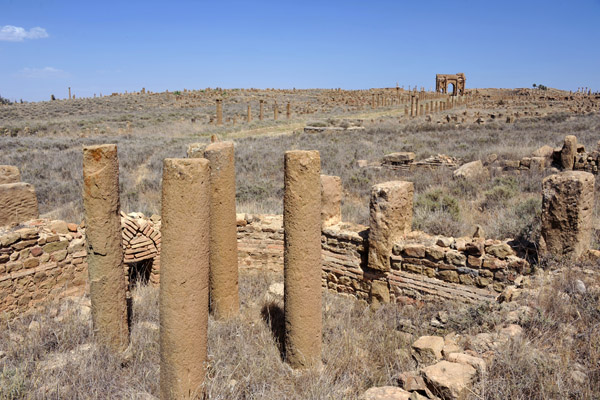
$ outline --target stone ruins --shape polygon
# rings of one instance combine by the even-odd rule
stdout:
[[[31,184],[22,182],[19,169],[17,167],[6,165],[0,165],[0,203],[2,206],[0,209],[0,226],[10,225],[16,223],[33,219],[37,219],[39,215],[38,208],[38,204],[35,189]]]
[[[201,389],[205,374],[205,363],[207,355],[207,340],[209,297],[210,237],[210,208],[211,198],[209,161],[201,158],[192,159],[165,159],[163,167],[162,207],[163,246],[159,303],[160,325],[160,391],[162,399],[201,398]]]
[[[444,94],[448,93],[448,87],[452,84],[452,89],[451,96],[464,95],[465,91],[465,87],[466,79],[464,73],[459,73],[455,74],[436,74],[436,91]]]
[[[285,153],[284,182],[284,212],[283,219],[284,233],[284,303],[285,325],[285,359],[293,368],[304,368],[313,367],[321,363],[321,327],[322,323],[320,274],[321,268],[321,197],[320,158],[318,151],[289,151]]]
[[[127,287],[124,273],[119,191],[119,170],[116,145],[86,146],[83,152],[83,200],[85,215],[90,298],[92,306],[92,319],[95,332],[99,341],[115,350],[124,350],[129,344],[129,332],[126,293]]]

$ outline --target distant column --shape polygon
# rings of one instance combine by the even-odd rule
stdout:
[[[247,122],[250,123],[252,121],[251,106],[252,105],[248,104],[247,109]]]
[[[217,124],[218,126],[222,126],[223,124],[223,116],[222,99],[217,99],[216,102],[216,108],[217,120]]]
[[[276,101],[274,104],[273,113],[274,111],[274,119],[275,121],[278,120],[278,105]]]
[[[286,117],[288,120],[291,119],[291,105],[289,101],[286,106]]]
[[[261,99],[259,102],[259,119],[261,122],[264,118],[264,100]]]

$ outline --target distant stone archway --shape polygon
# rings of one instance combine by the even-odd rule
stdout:
[[[454,96],[459,95],[464,95],[466,79],[464,73],[459,73],[455,74],[436,74],[436,92],[447,94],[445,93],[449,93],[449,86],[452,86],[452,90],[450,94]]]

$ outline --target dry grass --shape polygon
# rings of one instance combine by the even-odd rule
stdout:
[[[223,140],[234,135],[236,144],[237,199],[239,212],[260,213],[281,213],[283,186],[283,153],[290,149],[316,149],[321,151],[322,173],[342,176],[344,192],[342,211],[345,220],[365,224],[368,220],[368,195],[373,184],[397,179],[414,181],[416,190],[415,227],[434,234],[463,235],[471,233],[478,223],[490,237],[521,237],[535,239],[542,175],[527,173],[512,177],[493,176],[489,181],[463,183],[452,180],[450,170],[443,169],[408,172],[359,168],[356,161],[362,159],[376,161],[390,151],[415,151],[418,160],[437,153],[447,154],[469,161],[495,153],[501,158],[515,159],[529,154],[544,144],[559,145],[566,134],[575,133],[588,149],[594,148],[600,125],[600,116],[594,115],[558,118],[560,115],[519,120],[515,124],[493,123],[485,125],[438,125],[421,119],[408,121],[388,116],[367,124],[364,132],[308,134],[300,133],[238,137],[238,132],[219,131]],[[50,216],[78,222],[82,217],[81,190],[81,149],[83,145],[110,142],[118,143],[121,172],[121,207],[127,211],[140,211],[147,214],[160,213],[160,180],[162,173],[162,160],[167,157],[184,157],[187,145],[192,142],[207,141],[212,130],[198,134],[182,134],[169,130],[158,134],[79,137],[0,137],[0,163],[17,165],[21,168],[23,180],[34,184],[37,189],[41,212]],[[431,197],[435,192],[458,202],[458,212],[449,215],[443,204],[432,204]]]
[[[455,332],[468,339],[479,333],[496,331],[507,322],[519,322],[524,328],[524,335],[495,348],[493,360],[477,386],[478,398],[493,399],[598,398],[600,390],[600,297],[598,277],[566,271],[558,274],[550,284],[522,299],[518,303],[462,305],[447,302],[405,306],[387,305],[375,311],[355,299],[323,292],[323,370],[295,373],[281,360],[279,344],[264,311],[270,305],[271,315],[281,304],[265,297],[269,284],[283,280],[279,273],[243,270],[240,277],[241,315],[226,323],[209,320],[209,342],[208,377],[205,389],[211,399],[354,399],[370,386],[395,385],[398,372],[414,370],[417,366],[410,354],[410,343],[422,334],[444,334]],[[0,331],[0,399],[33,398],[154,398],[158,393],[159,371],[158,289],[139,285],[133,291],[133,316],[130,359],[125,363],[93,343],[88,298],[71,298],[5,323]],[[589,288],[597,287],[583,295],[575,294],[574,281],[582,276]],[[450,316],[444,327],[433,327],[430,323],[441,311]],[[584,371],[584,381],[572,372],[576,370]]]

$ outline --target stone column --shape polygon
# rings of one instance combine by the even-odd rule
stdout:
[[[210,178],[211,182],[210,227],[210,299],[211,311],[216,319],[225,319],[237,315],[239,311],[238,282],[237,235],[236,220],[235,181],[234,142],[218,142],[207,146],[204,153],[205,158],[209,160],[211,168]]]
[[[423,108],[424,110],[423,104],[420,104],[419,109],[419,115],[423,115]]]
[[[284,271],[285,359],[294,368],[307,368],[321,364],[321,332],[322,328],[321,293],[321,212],[320,157],[318,151],[289,151],[285,153],[284,208]]]
[[[259,120],[262,121],[264,117],[264,100],[260,100],[259,103]]]
[[[415,99],[415,115],[417,116],[421,115],[419,108],[419,101],[420,103],[418,96],[416,96]]]
[[[275,101],[273,110],[274,114],[274,119],[275,121],[278,120],[278,105]]]
[[[69,100],[73,99],[72,98],[71,93],[71,87],[68,88],[68,92]]]
[[[218,126],[222,126],[223,124],[223,116],[222,99],[217,99],[216,102],[216,108],[217,120],[217,124]]]
[[[83,147],[83,201],[86,227],[88,262],[93,328],[99,342],[116,351],[125,350],[129,342],[129,335],[126,292],[127,285],[124,273],[119,193],[119,168],[117,152],[117,146],[113,144]]]
[[[568,171],[550,176],[543,180],[542,226],[540,241],[540,253],[551,255],[569,260],[574,260],[585,254],[590,247],[593,228],[594,190],[595,179],[593,174],[581,171]]]
[[[414,187],[412,182],[398,181],[392,181],[373,186],[370,199],[370,212],[368,264],[369,268],[382,271],[390,271],[390,265],[389,260],[394,243],[404,235],[411,231],[413,211],[413,203]]]
[[[375,94],[372,94],[371,108],[374,109],[376,108],[376,105]]]
[[[248,104],[247,109],[247,122],[250,123],[252,121],[251,106],[252,105]]]
[[[288,120],[291,119],[291,105],[289,101],[286,106],[286,117]]]
[[[207,344],[209,277],[210,187],[210,169],[208,160],[200,158],[192,159],[165,159],[163,166],[162,201],[162,242],[160,290],[159,297],[160,329],[160,399],[201,398],[207,352]]]
[[[321,175],[321,213],[322,227],[332,226],[340,223],[342,219],[341,214],[342,182],[340,177],[336,176]]]

